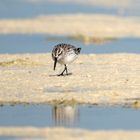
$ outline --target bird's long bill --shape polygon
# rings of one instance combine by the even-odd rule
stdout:
[[[55,71],[57,60],[57,58],[55,58],[54,61],[54,69]]]

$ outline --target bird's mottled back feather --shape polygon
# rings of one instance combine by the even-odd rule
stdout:
[[[52,52],[52,57],[54,61],[56,57],[58,62],[58,63],[63,64],[68,64],[74,61],[77,57],[77,56],[80,52],[81,48],[77,48],[74,46],[70,44],[60,43],[62,44],[59,44],[55,46],[54,47],[53,51]]]

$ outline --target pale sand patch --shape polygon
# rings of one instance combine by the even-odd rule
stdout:
[[[3,34],[15,33],[28,34],[33,34],[35,33],[56,35],[67,36],[82,36],[86,38],[86,39],[91,38],[112,38],[133,37],[140,37],[140,18],[132,17],[111,16],[107,15],[81,14],[64,14],[60,15],[56,15],[42,16],[29,19],[6,19],[0,20],[0,33]]]
[[[69,69],[73,74],[69,76],[61,77],[56,76],[56,74],[60,73],[63,68],[58,65],[56,72],[53,71],[53,62],[51,58],[51,54],[39,54],[5,55],[0,54],[0,102],[3,103],[9,102],[10,103],[67,103],[78,103],[95,104],[99,104],[122,105],[130,103],[135,107],[139,107],[140,93],[140,55],[136,54],[105,54],[97,55],[93,54],[85,55],[81,54],[75,62],[69,66]]]
[[[74,129],[56,128],[43,128],[25,127],[21,128],[19,127],[15,127],[7,128],[9,127],[2,128],[1,126],[0,131],[0,136],[11,136],[18,137],[18,140],[21,139],[30,139],[45,140],[43,139],[52,140],[94,140],[103,140],[101,139],[108,140],[130,140],[134,139],[135,140],[139,140],[140,136],[140,131],[125,131],[121,130],[115,131],[91,131],[79,129]]]

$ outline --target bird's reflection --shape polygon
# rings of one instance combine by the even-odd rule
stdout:
[[[75,106],[69,106],[71,105],[64,106],[58,105],[60,106],[54,106],[52,112],[52,116],[56,127],[57,126],[71,126],[75,125],[76,121],[78,121],[79,116],[79,112],[77,107]]]

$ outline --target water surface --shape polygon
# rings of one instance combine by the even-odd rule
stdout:
[[[21,105],[11,106],[5,105],[7,106],[0,107],[0,127],[5,126],[9,127],[10,126],[17,126],[21,127],[25,126],[42,127],[53,127],[60,126],[74,128],[80,128],[92,130],[116,130],[120,129],[129,130],[140,130],[140,123],[139,125],[140,117],[140,110],[132,109],[132,108],[110,107],[88,106],[72,106],[66,105],[68,106],[63,106],[37,105]]]
[[[11,54],[16,53],[47,53],[52,51],[53,46],[59,43],[69,43],[82,48],[82,53],[86,54],[93,53],[101,54],[104,53],[140,53],[140,39],[134,38],[128,38],[116,40],[109,41],[102,44],[97,44],[93,42],[86,44],[83,42],[78,40],[72,39],[65,37],[55,37],[47,35],[0,35],[0,53],[7,53]]]

